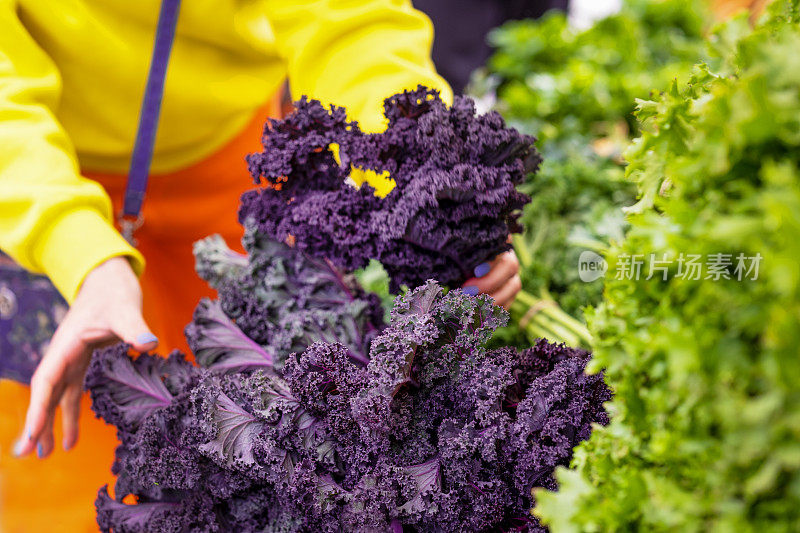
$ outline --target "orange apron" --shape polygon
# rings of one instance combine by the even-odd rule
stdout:
[[[134,234],[147,263],[141,282],[144,296],[144,318],[160,340],[158,352],[165,355],[175,347],[189,354],[183,332],[199,299],[204,296],[214,296],[214,292],[195,274],[191,243],[214,233],[220,233],[232,248],[241,251],[242,228],[237,221],[238,198],[243,192],[254,187],[244,160],[246,154],[262,150],[260,142],[266,118],[281,116],[281,99],[277,96],[259,111],[239,135],[219,151],[201,162],[176,172],[151,177],[143,209],[144,225]],[[61,447],[60,412],[56,419],[55,436],[56,448],[49,458],[40,461],[34,454],[23,459],[14,458],[11,454],[14,441],[21,433],[28,404],[28,387],[8,380],[0,380],[0,533],[33,533],[59,531],[74,533],[99,531],[95,521],[94,501],[99,488],[107,482],[112,490],[114,480],[110,470],[116,445],[115,429],[94,417],[87,393],[82,400],[79,443],[70,451],[65,453]],[[126,179],[123,175],[84,173],[103,185],[113,200],[115,213],[120,211]]]

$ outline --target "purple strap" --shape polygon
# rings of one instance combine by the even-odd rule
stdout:
[[[174,38],[180,4],[180,0],[162,0],[157,26],[152,58],[141,109],[137,133],[129,170],[122,215],[128,217],[140,219],[140,212],[145,196],[164,87],[164,83],[170,52]],[[129,225],[127,239],[131,242],[134,226]]]

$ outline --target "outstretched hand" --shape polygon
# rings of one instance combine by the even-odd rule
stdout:
[[[519,274],[519,262],[514,251],[510,250],[497,256],[491,262],[479,264],[474,270],[475,277],[471,278],[464,283],[463,287],[464,291],[470,294],[484,293],[492,297],[498,305],[508,309],[521,289],[521,282]]]
[[[62,413],[63,446],[66,451],[77,443],[80,406],[84,376],[94,349],[105,344],[121,340],[132,345],[138,351],[153,350],[159,343],[142,318],[142,294],[139,281],[125,257],[115,257],[96,267],[87,275],[76,299],[56,331],[44,356],[31,379],[30,398],[24,430],[14,449],[15,456],[26,456],[36,449],[40,458],[46,457],[55,449],[53,429],[56,407],[60,405]]]

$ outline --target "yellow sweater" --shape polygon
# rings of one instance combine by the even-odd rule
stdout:
[[[160,0],[0,0],[0,247],[27,269],[47,274],[68,301],[72,302],[87,272],[106,259],[127,254],[139,273],[145,261],[113,228],[110,202],[101,186],[79,175],[82,170],[126,173],[134,140],[160,6]],[[409,0],[183,0],[167,76],[151,172],[170,172],[203,159],[232,138],[288,77],[294,98],[303,94],[342,106],[369,131],[382,128],[382,98],[420,83],[441,89],[446,100],[451,98],[450,88],[436,73],[429,56],[433,28],[427,18],[411,8]]]

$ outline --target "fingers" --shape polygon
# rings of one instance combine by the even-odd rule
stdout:
[[[112,332],[122,340],[127,343],[132,345],[134,349],[141,352],[154,350],[158,345],[158,340],[147,325],[139,310],[131,309],[110,318],[110,324]]]
[[[507,310],[509,309],[515,298],[521,289],[522,285],[519,275],[514,275],[502,288],[495,293],[489,295],[495,300],[495,303],[503,307]]]
[[[24,456],[32,452],[36,447],[46,430],[52,431],[52,424],[55,410],[67,385],[67,369],[70,364],[80,359],[87,349],[87,345],[73,332],[69,322],[65,319],[54,335],[44,356],[31,379],[30,398],[23,434],[16,444],[14,452],[18,456]]]
[[[47,458],[54,449],[54,437],[53,430],[55,415],[55,408],[48,411],[48,417],[41,435],[38,441],[37,448],[37,454],[40,459]]]
[[[92,270],[87,276],[72,306],[57,330],[44,357],[31,380],[30,399],[23,434],[14,447],[14,453],[20,457],[37,450],[40,457],[46,457],[55,449],[53,429],[56,407],[60,404],[63,411],[64,449],[74,447],[77,440],[82,382],[93,348],[118,337],[140,351],[147,351],[155,348],[159,343],[141,316],[141,291],[138,281],[129,264],[124,258],[112,258]]]
[[[63,324],[55,334],[48,350],[32,378],[30,402],[26,418],[25,429],[14,450],[17,456],[25,456],[36,450],[40,457],[46,457],[54,450],[53,422],[57,405],[61,404],[63,409],[64,449],[70,449],[77,441],[81,386],[90,347],[96,343],[116,335],[139,351],[153,350],[159,342],[147,326],[139,311],[135,309],[109,317],[111,332],[102,328],[77,335],[69,324]]]
[[[76,382],[67,386],[60,402],[62,417],[63,438],[62,443],[63,448],[66,452],[73,447],[77,442],[79,433],[79,422],[80,406],[82,391],[82,383]]]
[[[486,263],[479,265],[475,268],[475,272],[476,276],[466,281],[464,285],[465,290],[471,287],[476,287],[466,292],[476,292],[491,294],[498,292],[519,272],[519,264],[515,254],[512,250],[499,255],[487,265]]]
[[[52,422],[55,409],[65,388],[63,383],[64,373],[64,366],[57,363],[63,360],[45,356],[36,371],[31,381],[30,402],[26,416],[25,429],[15,448],[15,455],[24,456],[32,452],[48,430],[52,433]]]

